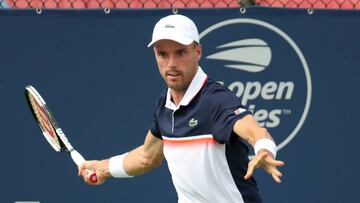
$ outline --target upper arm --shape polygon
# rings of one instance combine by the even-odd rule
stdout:
[[[163,151],[163,141],[152,134],[150,130],[149,130],[146,136],[143,147],[143,150],[147,157],[150,157],[155,160],[160,161],[164,158]]]
[[[265,138],[267,138],[272,139],[266,128],[261,127],[253,116],[249,114],[242,118],[236,121],[234,125],[233,130],[236,134],[244,140],[245,140],[250,144],[254,146],[255,142],[260,139]]]
[[[247,110],[245,106],[241,105],[238,97],[232,92],[228,89],[219,85],[214,85],[213,90],[211,90],[207,99],[207,104],[206,108],[211,109],[210,120],[212,132],[213,136],[214,135],[218,142],[223,143],[232,143],[239,138],[237,138],[234,132],[234,126],[237,121],[240,120],[247,115],[252,113]]]

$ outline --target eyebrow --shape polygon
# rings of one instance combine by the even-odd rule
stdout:
[[[183,51],[187,51],[187,49],[185,48],[179,48],[181,49],[177,49],[176,52]]]
[[[185,47],[180,48],[173,51],[175,52],[184,51],[187,51],[187,48]],[[155,51],[159,53],[160,52],[168,52],[162,49],[157,47],[156,49],[155,47]]]

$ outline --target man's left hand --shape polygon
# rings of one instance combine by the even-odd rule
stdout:
[[[266,150],[261,150],[249,163],[247,172],[244,178],[247,179],[251,178],[256,168],[262,168],[267,172],[272,175],[273,179],[278,183],[282,183],[281,182],[282,173],[276,168],[279,167],[284,166],[284,162],[283,161],[279,161],[274,159],[271,153]]]

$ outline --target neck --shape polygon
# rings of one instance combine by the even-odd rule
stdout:
[[[170,89],[170,93],[172,100],[177,107],[184,96],[185,95],[185,91],[176,91],[172,89]]]

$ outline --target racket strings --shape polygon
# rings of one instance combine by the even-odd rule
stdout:
[[[57,149],[60,150],[60,143],[57,138],[53,127],[52,127],[47,115],[44,110],[31,93],[28,93],[28,97],[30,102],[31,107],[36,118],[40,127],[42,130],[44,135],[51,145]]]

